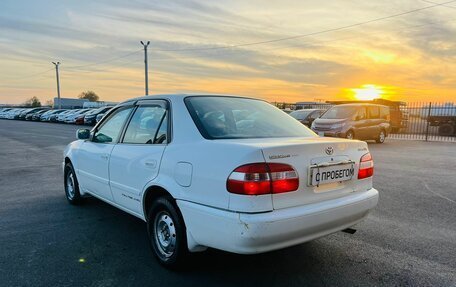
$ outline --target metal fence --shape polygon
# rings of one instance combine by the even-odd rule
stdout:
[[[456,105],[453,103],[411,103],[401,108],[402,117],[404,118],[404,126],[390,135],[390,138],[432,141],[451,141],[456,142]]]
[[[440,103],[412,103],[390,106],[390,117],[392,129],[389,138],[396,139],[412,140],[435,141],[445,141],[456,142],[456,103]],[[287,103],[281,103],[275,102],[274,105],[286,111],[290,111],[302,109],[328,109],[333,106],[332,104],[320,103],[293,104]]]

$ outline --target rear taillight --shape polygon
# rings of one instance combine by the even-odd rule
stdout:
[[[358,179],[362,179],[367,178],[372,176],[374,171],[374,165],[372,157],[370,153],[367,153],[361,157],[359,166]]]
[[[227,190],[232,193],[248,195],[257,195],[289,192],[297,190],[299,185],[299,178],[297,173],[292,166],[287,164],[275,163],[253,163],[238,167],[231,173],[227,181]]]

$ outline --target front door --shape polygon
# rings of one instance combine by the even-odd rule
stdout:
[[[133,108],[134,107],[122,107],[111,113],[94,132],[91,140],[85,141],[79,150],[77,170],[79,184],[83,191],[93,194],[107,200],[112,201],[112,196],[109,185],[109,174],[108,170],[110,157],[112,151],[122,131],[123,127]]]
[[[157,177],[159,171],[161,159],[166,146],[168,142],[168,124],[169,112],[167,102],[162,100],[149,100],[140,102],[126,129],[123,138],[114,148],[112,152],[109,166],[111,190],[116,203],[129,210],[139,215],[142,215],[142,210],[141,199],[143,190],[146,185]]]

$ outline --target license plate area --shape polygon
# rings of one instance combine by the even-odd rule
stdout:
[[[308,179],[309,186],[318,186],[331,183],[347,181],[352,179],[354,175],[354,162],[350,161],[344,161],[346,162],[332,163],[325,163],[317,164],[310,166],[309,171],[309,181]]]

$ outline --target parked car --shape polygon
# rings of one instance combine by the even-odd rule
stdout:
[[[57,116],[57,122],[65,122],[66,118],[72,115],[74,115],[82,111],[84,109],[72,109],[74,110],[70,110],[66,113],[63,113]]]
[[[5,119],[7,114],[12,110],[14,109],[12,108],[2,108],[0,111],[0,119]]]
[[[209,247],[242,254],[262,253],[298,244],[345,229],[361,221],[378,202],[378,191],[372,187],[373,162],[366,143],[353,140],[318,137],[314,132],[265,101],[235,96],[159,95],[138,98],[126,101],[113,108],[93,129],[78,129],[77,139],[66,147],[63,160],[65,195],[70,204],[81,204],[85,196],[92,195],[145,221],[153,252],[160,263],[168,267],[174,267],[182,263],[188,251],[193,252],[202,251]]]
[[[53,115],[50,116],[49,119],[50,122],[59,122],[59,119],[62,119],[63,122],[64,115],[65,116],[77,110],[75,110],[67,109],[60,113]]]
[[[38,107],[36,108],[32,108],[26,109],[19,114],[14,118],[17,119],[22,120],[26,120],[26,116],[33,113],[40,111],[47,108],[42,107]]]
[[[32,109],[29,108],[25,109],[24,107],[24,109],[20,109],[16,112],[14,113],[14,117],[11,119],[21,119],[25,118],[25,114]]]
[[[93,110],[85,115],[84,118],[84,124],[89,125],[95,125],[97,121],[96,120],[96,119],[99,114],[103,114],[102,115],[109,111],[112,107],[110,107],[106,106],[108,107],[103,107]]]
[[[64,121],[65,123],[78,124],[83,124],[85,114],[91,111],[91,109],[82,109],[65,117]]]
[[[40,120],[41,121],[51,121],[51,118],[55,116],[55,117],[60,114],[68,110],[62,109],[57,109],[55,110],[51,110],[41,115]]]
[[[43,113],[44,113],[50,110],[48,109],[44,109],[36,111],[30,113],[26,115],[25,120],[27,120],[38,121]]]
[[[308,127],[310,127],[314,120],[322,115],[325,111],[326,110],[320,109],[300,109],[302,110],[297,110],[290,113],[290,115]]]
[[[312,130],[319,134],[320,136],[341,137],[350,139],[371,140],[376,140],[377,143],[383,143],[390,131],[390,119],[389,108],[386,106],[371,104],[344,104],[340,105],[334,106],[328,110],[319,118],[313,121]]]
[[[9,113],[8,112],[7,119],[19,119],[19,116],[23,113],[31,109],[28,109],[19,108],[14,110]]]
[[[109,112],[108,110],[108,112],[99,114],[96,116],[96,122],[97,124],[100,120],[101,122],[101,120],[105,115],[106,114]]]
[[[12,109],[8,111],[5,114],[4,118],[10,120],[14,119],[15,116],[21,112],[22,112],[23,109]]]

